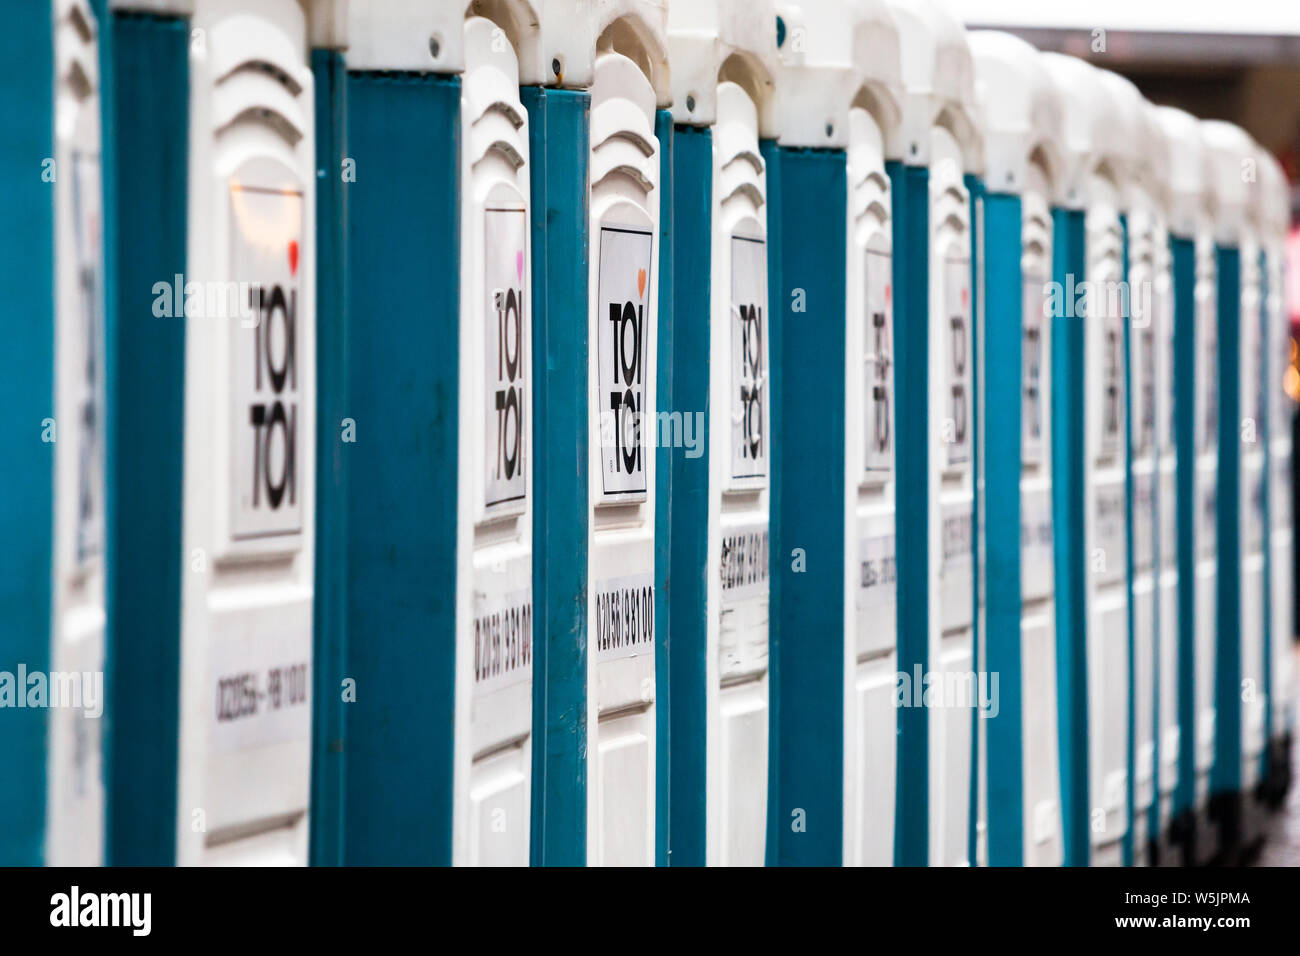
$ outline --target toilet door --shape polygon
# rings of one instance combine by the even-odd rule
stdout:
[[[1075,319],[1085,321],[1085,471],[1088,695],[1089,717],[1090,827],[1093,863],[1120,863],[1119,842],[1125,831],[1127,805],[1128,623],[1125,461],[1124,432],[1125,408],[1122,289],[1123,269],[1123,235],[1119,218],[1117,189],[1111,178],[1096,172],[1089,183],[1090,204],[1085,219],[1086,263],[1084,315]]]
[[[769,411],[766,169],[759,152],[757,107],[742,86],[722,81],[717,90],[717,116],[713,139],[713,214],[710,351],[710,423],[709,570],[708,598],[707,859],[710,864],[760,866],[765,862],[768,764],[769,504],[770,419]]]
[[[931,444],[930,515],[932,587],[938,589],[931,597],[930,675],[942,688],[940,706],[930,708],[930,861],[932,865],[970,865],[968,844],[972,737],[971,704],[977,689],[973,671],[973,566],[972,541],[974,494],[972,471],[974,434],[970,195],[964,183],[962,154],[955,138],[946,129],[936,128],[931,132],[930,205],[930,426],[934,436]]]
[[[50,693],[59,699],[50,701],[46,860],[51,865],[101,865],[104,858],[104,802],[101,719],[104,709],[105,558],[104,553],[105,479],[104,462],[104,264],[98,25],[86,0],[63,0],[55,4],[55,169],[60,173],[54,181],[55,235],[55,463],[54,570]]]
[[[591,439],[588,592],[588,863],[592,865],[653,865],[655,845],[656,719],[654,585],[656,370],[660,151],[654,128],[656,97],[648,77],[632,59],[611,50],[598,51],[591,94],[590,131],[590,288],[589,363]]]
[[[315,465],[315,170],[312,83],[304,12],[294,0],[197,0],[192,23],[203,40],[191,47],[190,181],[186,341],[182,587],[181,714],[177,863],[306,864],[310,783]]]
[[[533,689],[532,514],[532,335],[528,116],[520,100],[517,53],[492,20],[471,16],[464,25],[466,65],[461,88],[461,172],[460,461],[475,463],[460,469],[458,503],[457,687],[454,756],[453,862],[470,865],[528,865],[530,843]]]
[[[896,750],[897,593],[894,478],[894,408],[891,184],[886,171],[881,127],[866,109],[850,110],[847,166],[849,179],[847,352],[846,479],[846,549],[845,668],[845,862],[854,865],[892,866],[894,855],[895,776]]]
[[[1057,867],[1063,858],[1057,725],[1054,568],[1054,532],[1051,503],[1051,322],[1047,312],[1047,289],[1051,280],[1053,227],[1046,174],[1041,164],[1030,163],[1022,196],[1022,352],[1021,593],[1022,597],[1021,646],[1024,776],[1024,864]]]

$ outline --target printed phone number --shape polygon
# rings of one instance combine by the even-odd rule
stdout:
[[[264,675],[264,680],[259,681],[260,673],[250,671],[217,678],[217,721],[224,722],[254,716],[263,711],[272,712],[289,707],[305,704],[308,696],[308,663],[296,664],[268,669]]]

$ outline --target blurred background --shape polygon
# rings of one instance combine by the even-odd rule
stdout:
[[[948,6],[963,19],[968,29],[997,28],[1016,34],[1042,50],[1068,53],[1129,77],[1152,103],[1177,107],[1202,118],[1227,120],[1242,127],[1281,161],[1291,186],[1292,229],[1289,247],[1287,304],[1294,340],[1300,325],[1300,212],[1300,150],[1300,4],[1291,0],[1096,0],[1085,3],[1043,2],[1039,0],[948,0]],[[1300,376],[1293,367],[1286,384],[1293,399],[1300,399]]]
[[[1068,53],[1127,76],[1153,103],[1177,107],[1199,117],[1234,122],[1277,157],[1286,172],[1291,194],[1291,228],[1287,244],[1287,313],[1290,318],[1292,342],[1291,363],[1283,383],[1293,402],[1300,402],[1300,198],[1300,2],[1285,0],[1098,0],[1066,3],[1034,0],[947,0],[949,8],[963,19],[968,29],[1000,29],[1015,34],[1042,50]],[[1300,866],[1300,788],[1292,788],[1286,813],[1278,818],[1257,864],[1269,866]],[[1300,486],[1292,479],[1293,514],[1300,514]],[[1300,443],[1300,419],[1293,404],[1292,438]],[[1296,564],[1294,593],[1300,594],[1300,563]]]

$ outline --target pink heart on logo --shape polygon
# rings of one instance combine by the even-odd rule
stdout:
[[[524,256],[522,249],[516,253],[516,263],[517,275],[520,281],[522,281],[522,272]]]

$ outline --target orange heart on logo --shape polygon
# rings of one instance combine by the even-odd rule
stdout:
[[[644,298],[644,294],[646,282],[646,272],[643,268],[638,271],[638,280],[637,278],[638,286],[639,296]]]

